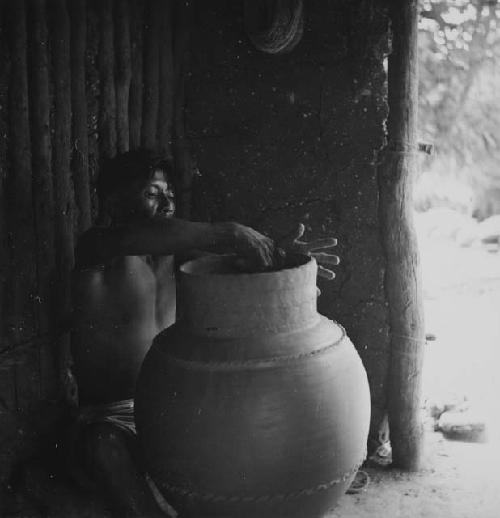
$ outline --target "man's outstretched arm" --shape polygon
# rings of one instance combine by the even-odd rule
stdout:
[[[146,220],[123,225],[108,227],[95,227],[86,232],[80,239],[76,251],[76,268],[84,268],[99,264],[105,264],[115,257],[134,255],[152,255],[156,256],[182,254],[193,249],[221,252],[231,251],[247,258],[258,267],[268,267],[273,264],[274,244],[272,240],[249,227],[234,222],[216,223],[193,222],[175,218]]]

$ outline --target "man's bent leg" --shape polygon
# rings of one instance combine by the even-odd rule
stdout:
[[[96,423],[85,426],[80,432],[78,442],[75,446],[77,450],[77,458],[86,474],[95,484],[105,500],[112,506],[113,512],[117,516],[129,518],[149,517],[154,518],[166,516],[160,509],[154,499],[144,476],[135,464],[132,452],[132,443],[135,439],[122,430],[109,423]]]

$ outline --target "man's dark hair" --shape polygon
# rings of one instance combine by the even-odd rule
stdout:
[[[97,193],[101,201],[105,200],[107,197],[119,188],[137,181],[146,181],[152,178],[155,171],[160,170],[164,172],[169,182],[174,182],[173,167],[172,161],[163,156],[148,149],[140,148],[134,150],[119,154],[112,158],[103,161],[97,181]]]

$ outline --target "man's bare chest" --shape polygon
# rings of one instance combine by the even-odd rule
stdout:
[[[99,321],[107,318],[110,323],[120,321],[146,321],[160,317],[159,326],[163,327],[166,319],[161,317],[163,313],[171,313],[170,305],[175,308],[175,278],[173,257],[165,257],[152,259],[136,256],[126,256],[105,267],[80,271],[75,273],[74,294],[74,300],[75,310],[81,315]]]

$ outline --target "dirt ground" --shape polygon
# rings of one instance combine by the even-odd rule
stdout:
[[[425,352],[423,390],[423,414],[426,425],[423,468],[419,473],[411,474],[389,469],[369,470],[371,481],[366,490],[358,495],[344,495],[336,511],[328,518],[444,518],[500,518],[500,405],[498,397],[500,389],[500,254],[496,247],[488,248],[481,246],[462,248],[449,241],[426,239],[421,237],[420,241],[426,322],[426,331],[436,336],[436,340],[427,343]],[[463,398],[473,413],[486,423],[486,440],[478,443],[448,440],[439,432],[433,431],[433,423],[429,415],[429,406]]]
[[[334,513],[330,514],[328,518],[494,518],[500,518],[500,478],[498,473],[499,449],[488,444],[458,442],[444,439],[440,433],[429,431],[426,434],[424,461],[422,471],[412,474],[389,469],[385,470],[368,469],[371,479],[366,491],[356,495],[344,495]]]

